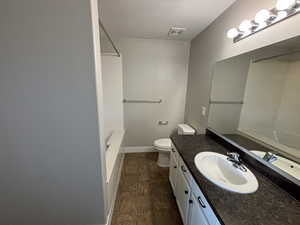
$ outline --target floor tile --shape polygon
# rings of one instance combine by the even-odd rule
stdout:
[[[182,225],[179,213],[168,178],[169,171],[168,168],[162,168],[157,165],[157,153],[131,153],[125,155],[123,171],[122,172],[119,189],[115,205],[112,221],[112,225]]]

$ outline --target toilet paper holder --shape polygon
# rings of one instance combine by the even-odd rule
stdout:
[[[168,121],[164,121],[160,120],[159,122],[158,120],[158,125],[168,125]]]

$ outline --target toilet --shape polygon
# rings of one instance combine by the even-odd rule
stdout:
[[[171,143],[171,139],[169,138],[161,138],[163,139],[158,139],[154,141],[154,147],[158,152],[158,160],[157,162],[158,166],[163,167],[169,167],[170,159]]]
[[[171,139],[169,138],[162,138],[154,141],[154,149],[158,151],[158,160],[157,162],[158,166],[163,167],[169,167],[170,159],[171,143]],[[194,135],[195,133],[195,129],[194,129],[190,126],[186,124],[180,124],[177,126],[178,134],[179,135]]]

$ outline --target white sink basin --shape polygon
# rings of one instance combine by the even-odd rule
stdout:
[[[277,158],[278,159],[270,163],[272,164],[280,169],[284,171],[290,175],[300,180],[300,165],[297,163],[283,157],[276,155]],[[255,150],[251,150],[251,152],[262,158],[263,158],[266,153],[266,152]]]
[[[227,160],[227,156],[220,154],[212,152],[201,152],[195,156],[194,161],[197,168],[201,173],[203,175],[209,180],[213,183],[222,188],[230,191],[245,194],[251,193],[255,192],[258,188],[258,183],[256,177],[247,167],[245,172],[233,166],[233,163]]]

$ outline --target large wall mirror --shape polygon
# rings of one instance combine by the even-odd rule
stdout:
[[[234,142],[246,149],[260,159],[278,169],[284,174],[300,180],[300,36],[248,53],[221,61],[216,63],[214,68],[210,99],[209,120],[209,127]]]

